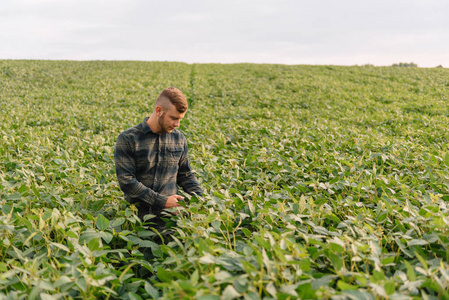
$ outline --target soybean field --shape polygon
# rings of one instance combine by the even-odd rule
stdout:
[[[191,64],[167,62],[83,61],[29,61],[0,60],[0,299],[268,299],[449,299],[449,70],[442,68],[415,68],[360,66],[330,66],[239,64]],[[150,228],[151,218],[139,219],[135,207],[126,202],[116,180],[113,153],[116,139],[120,132],[141,122],[150,115],[156,98],[168,86],[178,87],[188,97],[189,109],[180,128],[188,140],[190,161],[205,192],[202,198],[184,194],[189,203],[179,214],[166,216],[167,226],[175,232],[172,238],[156,244],[157,233]]]

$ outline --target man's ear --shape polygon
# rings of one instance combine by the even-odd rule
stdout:
[[[163,110],[161,106],[156,106],[156,115],[159,117],[161,117],[162,113],[163,115]]]

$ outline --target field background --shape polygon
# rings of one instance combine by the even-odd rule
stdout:
[[[449,150],[449,69],[439,68],[304,66],[238,64],[232,65],[143,62],[0,61],[0,299],[51,299],[68,298],[91,299],[142,299],[163,297],[167,299],[449,299]],[[175,239],[160,245],[153,242],[155,234],[136,217],[136,210],[124,201],[116,180],[113,159],[113,149],[118,134],[149,116],[156,96],[167,86],[177,86],[187,97],[191,106],[180,127],[189,141],[189,158],[206,193],[203,199],[191,198],[189,207],[177,217],[167,218],[168,225],[176,230]]]

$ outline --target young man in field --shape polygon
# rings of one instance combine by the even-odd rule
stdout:
[[[188,149],[186,139],[182,133],[176,129],[184,117],[188,107],[186,99],[182,92],[176,88],[170,87],[162,91],[158,97],[151,116],[145,118],[143,122],[122,132],[118,137],[114,153],[116,173],[120,187],[129,203],[134,204],[138,207],[138,214],[141,219],[147,214],[152,214],[158,216],[149,221],[155,223],[153,227],[162,232],[165,228],[165,222],[160,218],[162,210],[182,206],[177,202],[184,200],[178,193],[177,184],[187,193],[201,195],[203,192],[190,166],[188,158]]]

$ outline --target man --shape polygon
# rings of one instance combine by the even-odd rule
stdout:
[[[201,195],[203,192],[190,166],[188,158],[188,149],[186,139],[182,133],[176,129],[184,117],[188,107],[186,99],[182,92],[176,88],[170,86],[158,96],[154,109],[150,117],[146,117],[142,123],[126,130],[118,136],[114,153],[117,178],[121,189],[125,193],[125,198],[129,203],[134,204],[138,207],[138,214],[141,219],[147,214],[152,214],[158,216],[150,220],[158,231],[164,231],[165,223],[160,217],[162,210],[181,206],[178,201],[185,199],[178,194],[177,184],[187,193]]]

